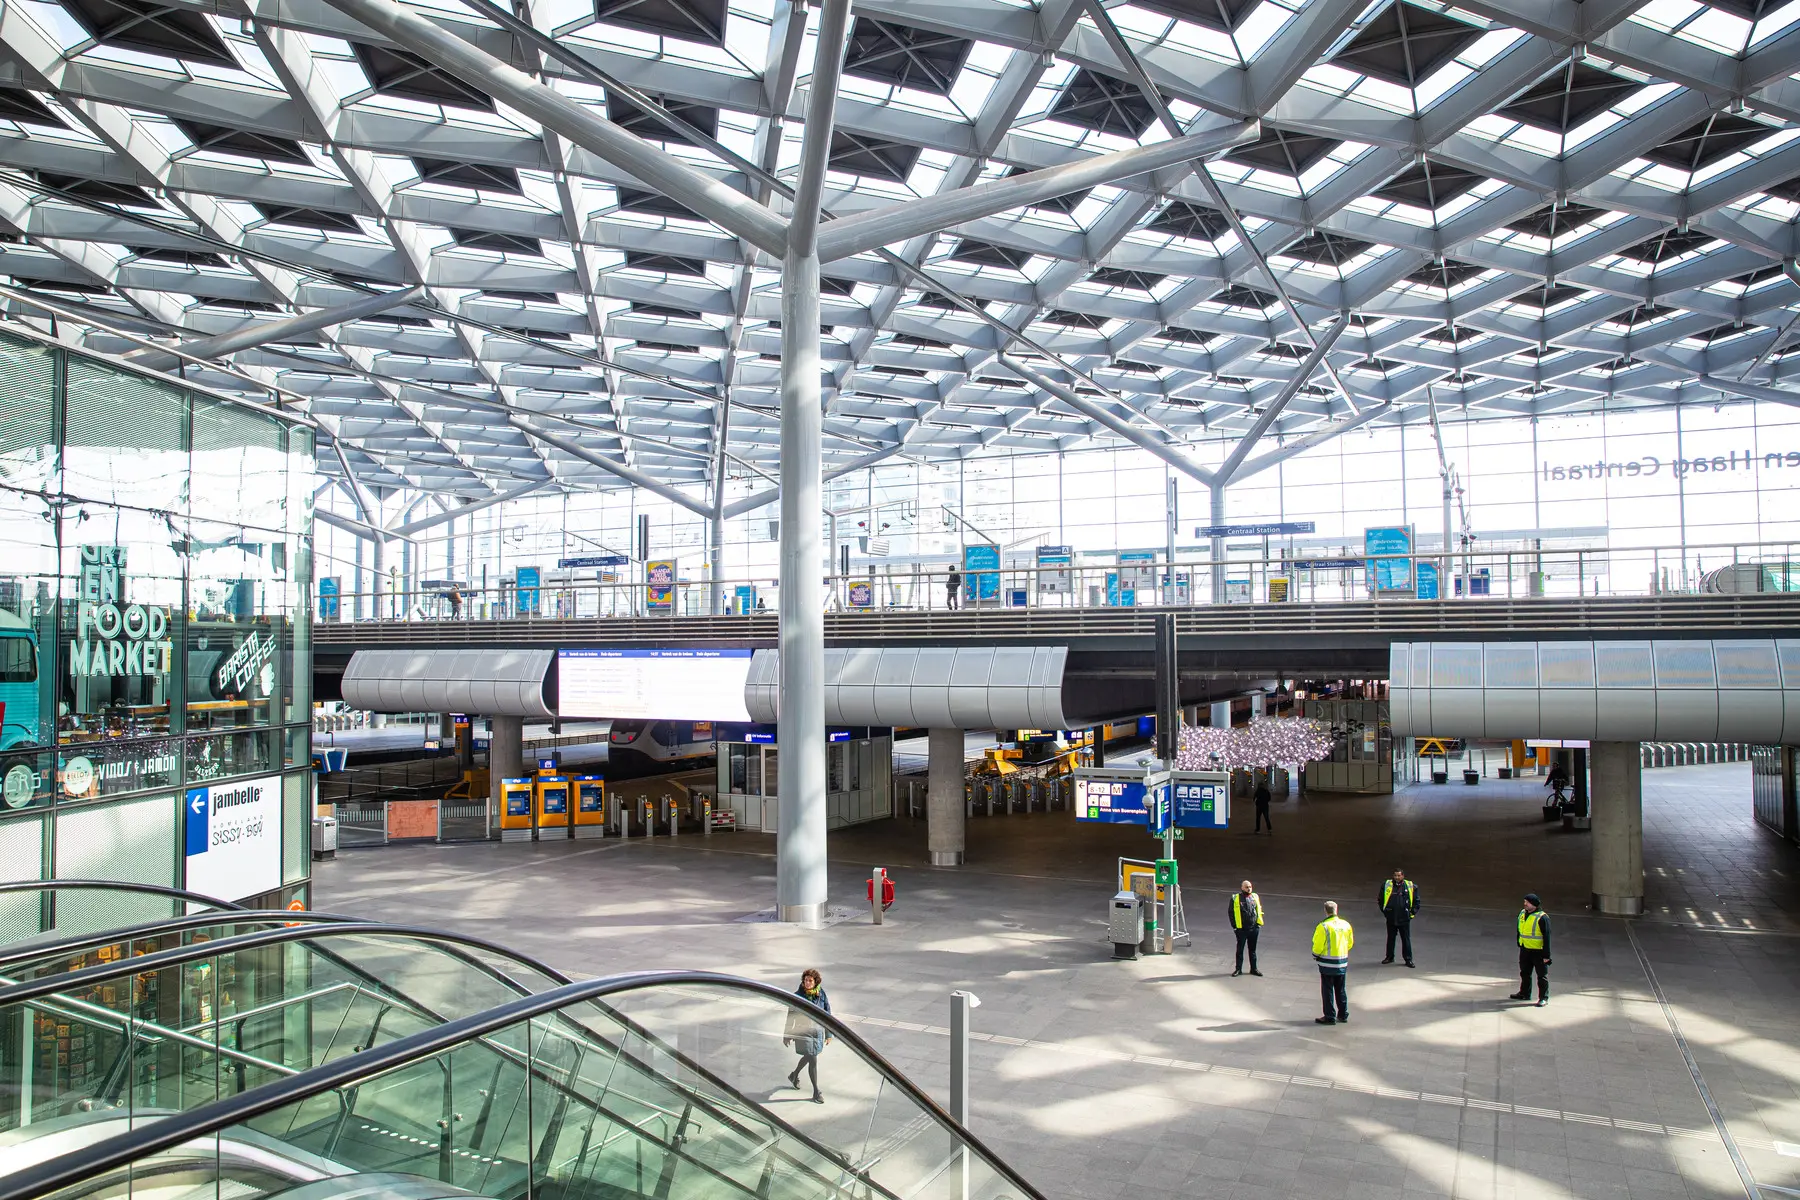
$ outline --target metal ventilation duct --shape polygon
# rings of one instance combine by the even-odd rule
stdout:
[[[1062,705],[1062,685],[1067,647],[885,647],[829,649],[825,652],[825,720],[829,724],[949,728],[1058,729],[1068,727]],[[754,721],[775,722],[779,714],[778,651],[757,650],[746,685],[746,705]]]
[[[342,697],[349,706],[374,712],[454,712],[498,716],[549,718],[554,715],[546,700],[546,678],[554,660],[553,649],[496,649],[415,649],[359,650],[352,656],[342,679]]]

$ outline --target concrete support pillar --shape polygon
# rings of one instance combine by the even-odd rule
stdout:
[[[1226,599],[1225,577],[1226,573],[1225,559],[1226,555],[1224,538],[1216,536],[1210,539],[1211,574],[1212,578],[1211,588],[1212,602],[1221,605]],[[1224,484],[1220,483],[1209,487],[1209,515],[1212,526],[1216,528],[1224,524],[1226,511],[1226,493]]]
[[[1590,757],[1592,773],[1591,813],[1593,907],[1598,913],[1633,916],[1643,913],[1644,879],[1642,845],[1641,759],[1637,742],[1593,742]]]
[[[1231,714],[1232,705],[1230,700],[1214,702],[1210,705],[1209,724],[1211,728],[1230,728],[1232,723]]]
[[[960,866],[965,860],[965,829],[966,815],[964,785],[964,732],[960,729],[933,729],[929,730],[927,815],[928,825],[928,845],[932,866]]]
[[[525,775],[523,755],[523,718],[516,716],[490,716],[490,731],[489,762],[491,813],[497,814],[501,811],[502,799],[501,781],[505,778],[517,778]]]

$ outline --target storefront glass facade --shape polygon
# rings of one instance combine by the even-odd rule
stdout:
[[[310,625],[313,429],[303,421],[16,334],[0,332],[0,880],[97,877],[190,888],[226,899],[284,903],[304,890],[309,873]],[[63,929],[125,915],[146,919],[162,911],[112,895],[62,895],[51,902],[32,896],[0,896],[0,938],[17,937],[48,921]]]

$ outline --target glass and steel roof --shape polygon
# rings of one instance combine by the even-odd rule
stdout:
[[[1090,188],[824,265],[825,470],[883,454],[928,462],[1114,443],[1121,423],[1174,446],[1251,430],[1291,440],[1373,422],[1512,416],[1688,402],[1784,399],[1800,289],[1790,274],[1800,207],[1800,0],[1534,0],[1530,3],[1302,0],[867,0],[854,6],[824,202],[835,217],[1252,118],[1257,134],[1206,163]],[[303,328],[181,368],[204,385],[299,402],[323,426],[321,468],[377,489],[408,487],[477,500],[530,486],[624,487],[595,456],[667,486],[709,483],[723,447],[729,477],[772,475],[778,462],[780,262],[447,68],[372,31],[349,0],[19,0],[0,20],[0,285],[7,310],[105,350],[158,360],[143,342],[237,334],[289,317],[351,307],[338,322]],[[778,0],[429,0],[406,8],[779,213],[799,160],[816,13]],[[1102,423],[1039,386],[1047,377],[1112,414]]]

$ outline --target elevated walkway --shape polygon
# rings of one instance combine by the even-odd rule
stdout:
[[[152,1188],[168,1200],[228,1196],[346,1200],[353,1196],[545,1198],[808,1197],[877,1200],[952,1193],[991,1200],[1039,1195],[838,1020],[776,987],[708,972],[650,972],[577,980],[474,936],[311,913],[212,910],[108,931],[54,933],[0,951],[0,1200],[63,1194],[108,1200]],[[821,1066],[822,1102],[780,1086],[796,1059],[791,1040],[817,1032],[839,1043]],[[151,910],[202,898],[155,888],[132,888]],[[7,885],[0,893],[57,895],[69,883]]]

